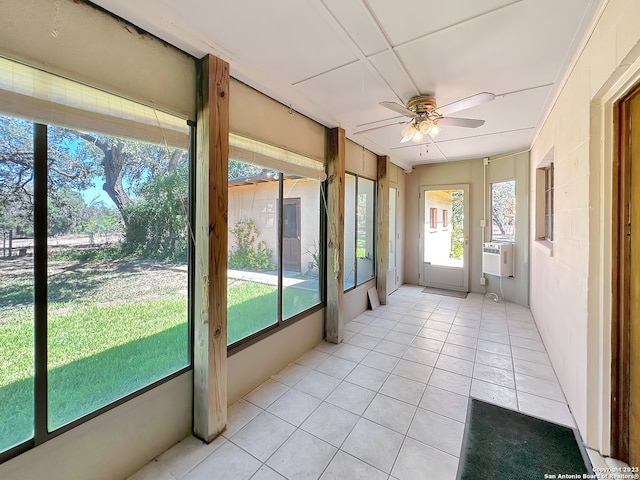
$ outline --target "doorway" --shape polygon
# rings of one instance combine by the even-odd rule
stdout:
[[[617,152],[618,161],[614,168],[613,203],[613,250],[612,349],[612,389],[611,396],[612,410],[611,455],[634,466],[640,465],[640,252],[640,85],[636,85],[615,107]]]
[[[468,185],[458,185],[421,186],[420,191],[420,218],[421,224],[420,233],[420,260],[419,283],[424,286],[468,292],[468,207],[467,203],[468,191]]]
[[[301,203],[301,198],[285,198],[283,201],[283,267],[284,271],[301,272],[301,227],[300,223]]]

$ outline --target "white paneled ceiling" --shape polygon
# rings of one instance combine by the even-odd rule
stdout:
[[[488,156],[528,148],[596,11],[600,0],[395,0],[180,0],[93,0],[98,5],[195,56],[211,53],[229,61],[233,76],[330,127],[343,126],[348,137],[379,154],[388,154],[393,162],[406,168],[414,165]],[[435,140],[427,136],[421,144],[399,143],[406,118],[378,104],[384,100],[404,104],[415,94],[433,95],[441,106],[481,92],[495,93],[495,100],[457,113],[453,116],[486,120],[479,128],[444,126]]]

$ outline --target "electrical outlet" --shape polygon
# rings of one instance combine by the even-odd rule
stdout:
[[[480,284],[482,285],[486,285],[486,279],[485,277],[481,277],[480,280]]]

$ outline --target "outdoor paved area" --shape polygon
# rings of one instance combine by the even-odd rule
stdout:
[[[461,448],[468,401],[470,396],[573,427],[574,422],[529,309],[508,303],[497,303],[476,293],[462,299],[422,293],[422,287],[404,286],[389,297],[389,304],[363,314],[345,325],[345,342],[339,345],[321,343],[230,407],[228,429],[209,446],[190,436],[153,461],[131,478],[136,480],[209,479],[372,479],[455,479]]]

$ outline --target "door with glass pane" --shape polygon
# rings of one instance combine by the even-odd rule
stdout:
[[[420,256],[421,260],[419,276],[420,285],[438,288],[461,291],[468,291],[468,210],[467,202],[468,192],[468,185],[421,186],[420,205]]]
[[[387,287],[388,293],[394,292],[398,287],[397,282],[398,278],[397,273],[397,239],[398,235],[397,230],[397,205],[398,189],[391,187],[389,190],[389,268],[387,278]]]

